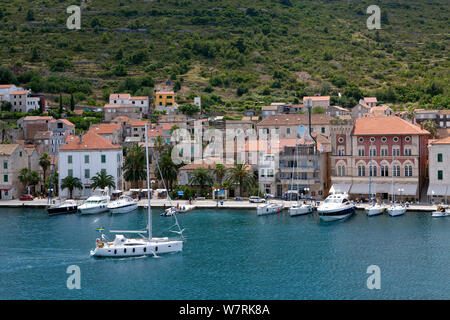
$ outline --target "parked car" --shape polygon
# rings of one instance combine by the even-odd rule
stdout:
[[[258,197],[260,196],[252,196],[249,198],[249,202],[254,203],[264,203],[267,201],[263,198]]]
[[[264,198],[267,199],[271,199],[275,198],[275,196],[271,194],[264,194]]]
[[[243,200],[242,197],[235,197],[235,201],[242,201]]]
[[[33,200],[34,198],[32,195],[28,194],[24,195],[23,195],[19,197],[19,200],[28,200],[26,201],[30,200]]]

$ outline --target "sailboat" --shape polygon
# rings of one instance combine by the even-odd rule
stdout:
[[[313,212],[315,208],[314,206],[305,202],[301,203],[300,202],[298,192],[297,195],[297,204],[291,205],[289,208],[289,212],[290,216],[296,216],[308,214]],[[293,190],[294,181],[295,169],[297,167],[298,163],[298,144],[296,139],[296,148],[294,156],[294,160],[292,174],[291,186],[291,190]],[[291,195],[289,198],[290,203],[292,199]],[[297,133],[302,130],[301,129],[297,129]]]
[[[395,171],[394,164],[394,150],[392,149],[392,198],[392,203],[387,209],[388,214],[391,216],[398,216],[403,215],[406,211],[406,206],[402,204],[398,203],[395,203],[395,199],[394,182],[394,169]]]
[[[369,170],[369,201],[370,205],[365,209],[367,215],[370,216],[375,216],[381,214],[386,210],[385,206],[379,203],[372,199],[372,182],[371,184],[372,179],[371,178],[374,172],[375,165],[374,167],[372,164],[372,149],[369,150],[370,155]],[[374,196],[375,195],[377,193],[373,192]]]
[[[125,231],[121,230],[111,230],[112,233],[116,233],[115,238],[112,242],[108,242],[103,233],[101,239],[96,239],[96,246],[94,250],[91,250],[90,255],[96,257],[128,257],[148,255],[156,256],[159,254],[170,253],[182,251],[183,245],[183,240],[174,240],[167,237],[157,238],[152,236],[152,224],[150,188],[149,169],[148,136],[148,126],[146,123],[145,128],[146,156],[147,170],[147,191],[148,207],[147,205],[148,219],[146,230],[129,230]],[[127,238],[122,234],[138,234],[142,238]],[[182,231],[176,219],[176,225],[179,229],[179,231],[171,231],[182,235]]]

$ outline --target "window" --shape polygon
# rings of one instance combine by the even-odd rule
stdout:
[[[8,175],[4,175],[4,180],[3,178],[4,182],[8,182]]]
[[[377,174],[377,167],[375,166],[370,166],[369,169],[369,175],[371,176],[375,176],[376,178]]]
[[[365,176],[365,166],[358,166],[358,176]]]
[[[72,178],[73,174],[73,170],[72,169],[68,169],[68,176],[71,176]]]
[[[382,137],[381,141],[384,143],[388,140],[387,139],[386,137]]]
[[[363,149],[358,149],[358,155],[360,156],[364,156],[365,154],[365,150]]]
[[[400,156],[400,149],[397,147],[393,147],[392,152],[394,156]]]
[[[22,151],[20,151],[19,154],[20,157],[22,157]]]
[[[340,156],[344,156],[345,155],[345,151],[344,147],[339,147],[338,150],[338,155]]]
[[[388,174],[388,167],[387,165],[385,166],[381,166],[381,176],[386,176],[387,178]]]
[[[364,138],[360,137],[359,139],[358,137],[358,142],[363,143],[364,142]]]
[[[290,134],[290,128],[286,128],[286,134]]]
[[[438,170],[437,174],[438,172],[438,180],[443,180],[443,171],[442,170]]]
[[[380,151],[381,152],[381,156],[387,156],[388,154],[388,149],[386,148],[381,148]]]
[[[375,140],[374,136],[373,138],[372,136],[370,139],[370,142],[374,142]]]
[[[412,166],[408,165],[406,165],[404,169],[405,176],[412,176]]]
[[[376,148],[372,148],[368,151],[370,151],[370,156],[376,156],[377,155]]]
[[[90,169],[85,169],[85,178],[90,178]]]
[[[72,155],[68,155],[68,164],[72,164]]]
[[[394,137],[393,140],[394,142],[398,142],[399,138],[398,137]]]
[[[406,138],[405,136],[405,141],[408,142],[410,142],[411,139],[408,135]]]
[[[411,148],[405,148],[404,155],[407,156],[411,156],[412,153]]]
[[[101,163],[106,163],[106,155],[101,155]]]
[[[443,162],[443,155],[444,154],[441,153],[437,154],[437,162]]]
[[[338,140],[339,143],[343,143],[344,142],[344,138],[343,137],[339,137]]]
[[[88,164],[89,162],[89,155],[85,155],[84,158],[84,163]]]
[[[3,168],[4,166],[4,169],[8,169],[8,162],[5,161],[4,164]]]
[[[394,164],[393,169],[393,176],[400,176],[400,167],[399,165],[395,166]]]
[[[321,133],[325,133],[325,127],[322,127],[321,129]]]

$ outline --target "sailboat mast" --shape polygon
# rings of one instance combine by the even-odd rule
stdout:
[[[372,141],[371,141],[369,149],[370,158],[369,167],[369,203],[370,203],[372,199],[371,196],[371,178],[373,173],[372,158]]]
[[[392,162],[391,166],[392,170],[392,199],[393,205],[395,201],[394,184],[394,175],[395,171],[394,162],[394,148],[392,148]]]
[[[148,239],[151,240],[152,238],[152,223],[151,210],[150,189],[149,168],[150,164],[149,163],[148,142],[148,126],[146,122],[145,127],[145,138],[146,160],[146,164],[147,184],[147,188],[148,208],[148,223],[147,227],[148,233]]]

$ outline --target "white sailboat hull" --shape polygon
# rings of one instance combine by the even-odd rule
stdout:
[[[369,216],[374,216],[382,214],[385,210],[385,208],[380,206],[371,206],[365,209],[366,213]]]
[[[387,211],[390,216],[399,216],[405,214],[406,210],[406,208],[402,207],[395,207],[393,208],[388,208]]]
[[[257,207],[257,215],[261,216],[262,215],[268,215],[272,214],[279,213],[282,211],[283,207],[281,204],[266,204]]]
[[[84,207],[82,206],[78,207],[80,214],[84,215],[91,214],[95,214],[99,213],[108,212],[109,210],[106,204],[103,204],[103,205],[88,207]]]
[[[159,241],[158,238],[154,238],[149,241],[145,239],[128,239],[125,245],[106,244],[101,247],[97,246],[90,254],[95,257],[124,257],[143,256],[147,255],[156,256],[163,254],[178,252],[182,251],[183,241],[179,240],[170,240],[167,238],[161,238]]]
[[[305,215],[313,212],[314,211],[314,207],[311,205],[303,205],[301,206],[294,206],[289,208],[289,212],[290,216],[294,216]]]
[[[121,206],[111,207],[113,206],[108,206],[111,213],[114,214],[127,213],[135,210],[138,208],[138,204],[136,203],[132,203],[134,204],[129,204]]]

